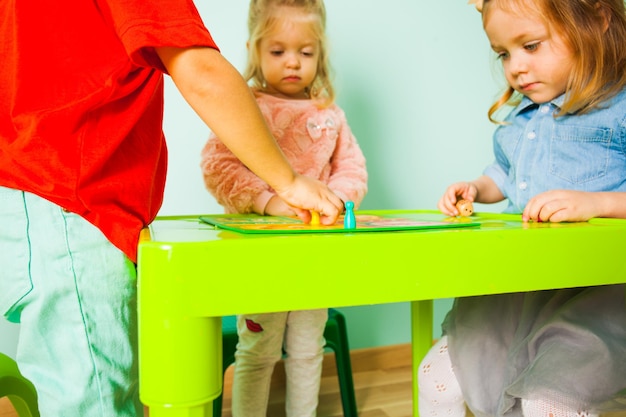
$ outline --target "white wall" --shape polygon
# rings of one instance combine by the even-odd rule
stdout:
[[[5,320],[0,319],[0,352],[1,352],[15,359],[15,354],[16,350],[17,340],[19,332],[19,325],[11,323]]]
[[[492,56],[477,12],[463,0],[440,0],[432,2],[401,0],[378,2],[371,0],[326,0],[329,37],[339,103],[343,108],[367,158],[370,177],[370,190],[362,205],[363,209],[433,209],[446,186],[455,181],[474,178],[492,160],[491,141],[492,126],[486,118],[486,112],[499,90],[494,80]],[[209,131],[185,106],[177,92],[169,87],[165,127],[171,150],[171,167],[162,214],[190,214],[223,211],[204,190],[198,165],[200,152]],[[348,320],[352,348],[409,342],[410,338],[409,306],[406,302],[392,305],[343,308]],[[244,67],[248,0],[205,0],[196,4],[225,56],[239,69]],[[439,324],[450,304],[450,300],[436,301],[435,335],[439,334]],[[499,211],[499,207],[477,206],[479,210]]]
[[[473,178],[492,160],[491,141],[492,125],[486,120],[486,111],[498,92],[494,77],[488,43],[482,31],[479,14],[463,0],[440,0],[429,2],[410,0],[391,0],[384,2],[369,0],[326,0],[329,35],[339,103],[343,108],[367,158],[370,177],[370,190],[362,205],[363,209],[433,209],[446,186],[455,181]],[[164,126],[170,149],[170,167],[162,215],[180,214],[218,213],[223,210],[204,189],[199,168],[199,153],[210,131],[185,103],[168,79],[166,87],[166,110]],[[344,308],[350,327],[351,346],[355,348],[409,342],[408,303],[390,305]],[[238,68],[242,70],[245,60],[247,0],[197,0],[199,11],[225,56]],[[14,354],[17,327],[0,321],[0,351]],[[447,299],[436,303],[438,323],[450,304]],[[479,210],[498,211],[498,207],[479,206]]]
[[[486,120],[486,111],[498,91],[494,80],[488,43],[482,31],[479,14],[463,0],[441,0],[425,3],[412,0],[393,0],[382,3],[359,0],[326,0],[328,12],[328,30],[339,103],[344,109],[367,158],[370,175],[370,191],[361,208],[369,209],[404,208],[433,208],[444,189],[450,182],[475,177],[492,158],[490,135],[494,127]],[[199,167],[199,154],[209,131],[188,107],[167,79],[165,129],[171,153],[169,177],[162,214],[188,214],[222,211],[203,187]],[[195,3],[225,56],[239,69],[243,69],[245,58],[247,0],[202,0]]]

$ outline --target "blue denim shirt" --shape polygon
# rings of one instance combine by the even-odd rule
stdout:
[[[565,115],[557,118],[553,116],[559,109],[564,100],[563,95],[548,103],[536,104],[526,97],[506,118],[507,125],[502,125],[495,130],[493,143],[496,161],[484,170],[484,174],[493,179],[509,202],[506,213],[521,213],[531,197],[548,190],[563,189],[586,191],[626,191],[626,89],[598,109],[584,115]]]

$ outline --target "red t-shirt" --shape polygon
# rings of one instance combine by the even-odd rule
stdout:
[[[205,46],[217,48],[191,0],[70,0],[59,2],[44,0],[21,1],[1,0],[0,6],[0,185],[34,193],[82,216],[101,230],[111,242],[135,261],[139,231],[154,219],[162,203],[167,161],[167,152],[162,129],[163,107],[163,66],[154,49],[159,46]]]

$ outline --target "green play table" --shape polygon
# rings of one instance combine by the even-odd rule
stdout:
[[[519,215],[477,213],[470,219],[480,227],[391,232],[278,235],[249,235],[217,229],[198,220],[198,216],[160,217],[143,233],[139,248],[138,275],[140,398],[149,407],[151,417],[212,416],[211,402],[221,393],[221,316],[243,313],[279,311],[403,302],[411,302],[414,371],[432,343],[432,299],[618,283],[626,283],[626,263],[623,259],[623,246],[626,239],[626,220],[596,219],[582,223],[522,223]],[[443,215],[433,211],[396,211],[370,211],[369,213],[410,213],[443,219]],[[417,417],[417,385],[414,380],[413,397],[414,413]]]

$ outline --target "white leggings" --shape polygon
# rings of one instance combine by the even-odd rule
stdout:
[[[454,373],[454,367],[452,366],[448,350],[447,337],[443,336],[431,349],[421,363],[418,371],[419,405],[419,416],[424,417],[464,417],[466,413],[466,408],[461,388]],[[525,417],[597,417],[598,414],[578,410],[567,405],[566,398],[563,402],[540,400],[521,399],[522,412]]]
[[[328,309],[311,310],[258,314],[238,316],[238,329],[239,341],[237,346],[232,395],[232,417],[266,417],[271,379],[275,364],[281,359],[283,347],[286,354],[284,366],[287,380],[285,405],[287,417],[315,417],[317,409],[325,341],[323,335],[328,316]]]

